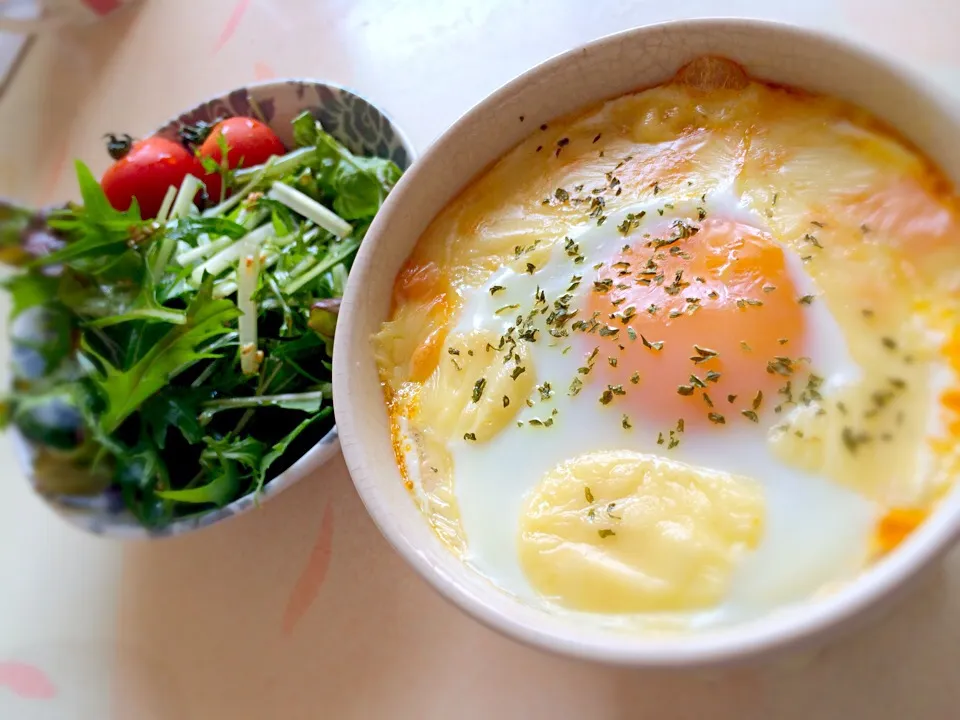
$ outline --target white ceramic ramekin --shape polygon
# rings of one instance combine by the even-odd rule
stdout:
[[[544,122],[596,102],[665,81],[686,62],[704,54],[722,55],[741,63],[754,76],[844,98],[884,118],[936,161],[955,182],[960,178],[960,112],[890,60],[840,39],[797,27],[740,19],[703,19],[642,27],[610,36],[547,61],[498,90],[457,121],[407,173],[377,217],[356,260],[340,315],[334,359],[335,408],[343,452],[359,493],[380,530],[407,561],[440,592],[483,623],[517,639],[559,653],[612,663],[648,667],[708,666],[754,659],[779,651],[814,645],[884,608],[954,544],[960,530],[960,496],[956,492],[901,547],[853,583],[824,599],[791,606],[741,626],[671,638],[621,634],[578,626],[511,598],[462,563],[436,539],[405,488],[395,462],[382,393],[370,340],[388,313],[392,286],[398,270],[431,220],[470,180]]]

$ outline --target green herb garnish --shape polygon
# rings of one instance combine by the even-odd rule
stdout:
[[[658,351],[662,349],[664,344],[663,341],[650,342],[642,334],[640,335],[642,343],[646,348]]]
[[[472,400],[474,403],[478,403],[483,393],[484,389],[486,385],[486,378],[480,378],[475,382],[472,394]]]

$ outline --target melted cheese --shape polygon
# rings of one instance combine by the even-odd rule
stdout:
[[[522,566],[536,589],[565,606],[578,610],[607,613],[658,612],[710,607],[722,598],[743,551],[756,545],[762,534],[764,506],[761,486],[749,479],[634,452],[621,451],[588,454],[567,461],[546,475],[528,499],[521,521],[519,549]]]
[[[479,176],[432,221],[395,282],[392,315],[374,339],[400,463],[420,507],[447,544],[502,585],[523,596],[528,582],[562,604],[601,611],[692,608],[721,602],[739,556],[754,543],[763,562],[802,564],[804,581],[766,595],[796,598],[849,579],[849,567],[863,567],[871,555],[860,547],[890,551],[934,508],[960,469],[960,207],[950,184],[931,162],[868,113],[838,100],[752,80],[732,63],[707,59],[684,68],[673,82],[616,99],[546,124]],[[574,482],[553,480],[534,490],[547,458],[602,457],[597,452],[639,453],[637,478],[670,453],[706,470],[670,471],[682,480],[630,486],[651,513],[636,515],[649,552],[621,557],[597,536],[586,543],[583,505],[562,518],[557,508]],[[655,497],[672,497],[692,536],[719,547],[715,566],[659,536]],[[800,526],[785,526],[794,502],[831,529],[849,552],[833,564],[802,554],[830,538],[806,538]],[[617,294],[617,283],[642,277],[630,263],[650,262],[662,270],[653,287]],[[724,356],[681,368],[698,337],[712,333]],[[670,373],[660,371],[637,327],[667,343]],[[754,518],[751,532],[731,521],[722,487]],[[666,238],[677,221],[697,229],[670,248],[649,250],[653,240]],[[726,269],[708,278],[696,242],[707,242]],[[672,566],[713,569],[689,586],[670,573]],[[813,300],[798,313],[791,297],[764,293],[775,285]],[[520,552],[510,543],[535,514],[546,529],[523,535]],[[611,592],[580,591],[568,578],[588,576]],[[688,374],[717,384],[676,392]],[[571,313],[563,333],[548,324],[556,312]],[[763,358],[730,355],[754,350],[736,333],[750,336]],[[699,282],[702,292],[657,295]],[[710,501],[699,510],[685,503],[696,494]],[[832,512],[857,516],[845,530]],[[476,469],[505,474],[484,484]],[[682,434],[678,417],[700,412]],[[766,502],[751,490],[757,482],[768,491]],[[766,539],[757,537],[764,515],[769,520]],[[726,275],[750,279],[733,289]],[[701,310],[717,297],[728,306]],[[790,359],[788,364],[766,357],[775,351]],[[876,529],[872,540],[860,528],[864,523]],[[643,295],[650,308],[630,303]],[[755,562],[757,577],[771,575]]]

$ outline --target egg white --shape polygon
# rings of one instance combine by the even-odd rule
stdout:
[[[667,455],[676,460],[752,477],[764,485],[767,511],[765,537],[735,573],[729,596],[719,607],[683,617],[690,626],[706,626],[737,621],[761,613],[783,603],[804,598],[826,584],[855,576],[867,559],[871,531],[879,508],[848,488],[782,464],[767,447],[765,427],[738,425],[716,432],[687,431],[680,446],[668,452],[655,442],[661,428],[632,412],[633,430],[623,430],[619,411],[599,405],[595,392],[585,390],[575,397],[567,395],[568,384],[585,360],[577,342],[552,338],[543,327],[538,342],[528,344],[539,379],[552,382],[554,394],[547,402],[533,396],[534,407],[525,407],[517,417],[524,425],[513,424],[483,445],[456,440],[449,444],[455,470],[455,490],[466,540],[465,561],[502,588],[528,601],[558,607],[537,595],[523,574],[516,549],[522,501],[544,474],[561,461],[591,451],[625,449]],[[543,290],[550,301],[566,292],[573,272],[584,275],[575,297],[587,292],[598,273],[593,266],[614,256],[625,241],[616,228],[627,212],[647,211],[636,233],[658,236],[678,218],[696,217],[696,209],[687,202],[668,208],[665,201],[634,206],[610,216],[600,228],[593,221],[571,229],[570,234],[586,260],[574,270],[561,245],[552,248],[550,260],[531,275],[507,267],[494,274],[482,289],[468,298],[454,333],[482,329],[503,333],[514,322],[518,311],[496,312],[512,303],[528,309],[537,290]],[[813,333],[809,351],[815,371],[825,379],[823,393],[857,380],[860,371],[849,358],[842,332],[822,302],[804,306],[806,327]],[[764,222],[729,191],[715,192],[701,204],[708,213],[764,229]],[[799,294],[816,294],[816,289],[797,258],[787,251],[789,272]],[[635,618],[560,612],[604,625],[634,622]],[[529,419],[554,417],[550,428],[529,427]],[[492,295],[488,290],[498,284],[506,289]]]

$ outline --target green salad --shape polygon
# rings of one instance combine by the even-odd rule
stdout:
[[[142,219],[136,201],[126,210],[115,209],[86,165],[76,164],[82,202],[39,214],[7,204],[0,208],[0,260],[15,268],[4,283],[12,301],[13,384],[3,405],[3,423],[14,426],[35,447],[34,482],[42,493],[59,496],[107,495],[149,527],[160,527],[175,519],[207,511],[258,491],[332,428],[331,354],[339,304],[352,261],[371,221],[402,172],[389,160],[354,156],[306,112],[293,121],[296,149],[254,167],[217,169],[225,187],[217,201],[193,198],[203,186],[190,174],[153,219]]]

